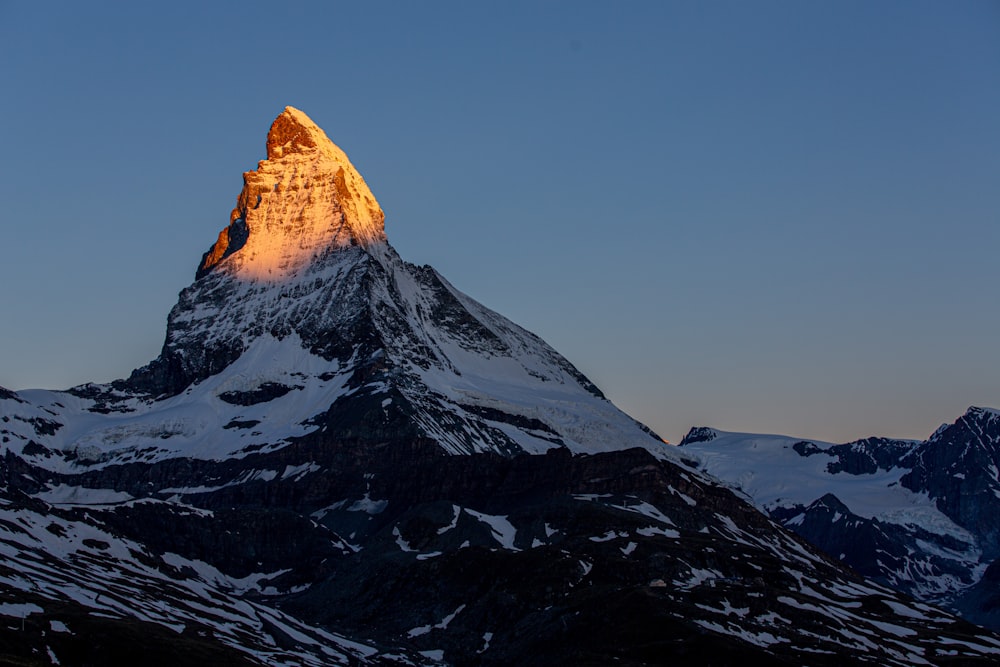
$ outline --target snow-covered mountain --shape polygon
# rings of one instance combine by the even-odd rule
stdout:
[[[675,662],[726,664],[971,664],[1000,658],[1000,637],[845,569],[698,469],[694,455],[666,444],[605,399],[597,388],[543,341],[456,290],[431,268],[404,263],[385,239],[381,209],[348,158],[302,113],[289,107],[275,120],[267,139],[267,159],[247,175],[234,212],[170,314],[162,353],[124,380],[61,391],[0,391],[0,620],[0,659],[25,664],[277,664],[645,665]]]
[[[992,584],[979,585],[988,567],[1000,554],[1000,414],[996,410],[972,407],[954,423],[944,425],[924,442],[871,438],[841,445],[779,436],[723,432],[703,427],[693,429],[680,444],[685,451],[699,458],[703,469],[746,494],[754,503],[772,517],[864,575],[930,602],[948,605],[974,620],[1000,628],[1000,616],[993,612],[1000,594],[987,595]]]
[[[403,421],[414,434],[431,438],[449,453],[542,451],[563,446],[580,453],[640,446],[669,453],[657,436],[610,404],[593,384],[542,340],[456,290],[433,269],[404,263],[385,239],[382,212],[366,184],[343,152],[302,112],[289,107],[275,120],[267,139],[268,159],[246,175],[230,224],[200,262],[197,281],[183,291],[169,315],[166,340],[159,357],[124,380],[107,385],[87,385],[64,392],[22,392],[35,409],[28,417],[49,425],[40,429],[24,421],[5,426],[6,447],[47,468],[81,460],[102,464],[173,457],[219,458],[279,447],[336,419],[349,418],[368,429],[397,428]]]

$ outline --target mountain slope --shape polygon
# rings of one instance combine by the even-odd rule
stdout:
[[[997,606],[988,584],[978,585],[1000,549],[998,526],[1000,511],[1000,412],[972,407],[953,424],[943,426],[923,442],[871,438],[841,445],[776,436],[728,433],[705,428],[693,429],[680,445],[699,460],[703,469],[749,495],[756,505],[783,524],[863,574],[925,600],[950,605],[978,621],[996,625],[996,617],[979,613]]]

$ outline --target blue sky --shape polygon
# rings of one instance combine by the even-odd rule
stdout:
[[[872,434],[922,438],[972,404],[1000,407],[1000,261],[1000,6],[995,2],[596,2],[154,3],[0,3],[0,122],[4,128],[4,156],[0,164],[0,386],[60,388],[121,377],[159,353],[167,313],[227,218],[241,186],[241,174],[263,158],[266,128],[286,104],[303,109],[352,157],[386,212],[386,234],[406,260],[433,265],[460,289],[543,337],[593,379],[621,407],[675,442],[694,424],[842,441]]]

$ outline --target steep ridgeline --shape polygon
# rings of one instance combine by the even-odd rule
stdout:
[[[864,575],[927,601],[947,605],[974,621],[1000,630],[1000,589],[996,587],[1000,539],[1000,412],[973,406],[953,424],[945,425],[923,442],[872,438],[840,445],[776,436],[726,433],[707,428],[694,428],[681,443],[683,450],[701,459],[703,469],[748,494],[754,502],[772,517]]]
[[[302,113],[289,107],[275,120],[267,139],[267,159],[249,174],[230,219],[170,314],[161,356],[123,380],[59,391],[0,391],[0,618],[0,661],[19,664],[186,665],[517,665],[794,664],[837,665],[987,664],[1000,657],[1000,637],[878,584],[867,582],[766,517],[607,401],[593,384],[541,340],[454,289],[431,268],[405,264],[385,240],[382,211],[348,158]]]

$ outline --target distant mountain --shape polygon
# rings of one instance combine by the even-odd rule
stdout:
[[[694,428],[681,443],[682,449],[701,460],[701,468],[748,495],[755,504],[780,523],[864,575],[922,599],[950,607],[976,622],[1000,629],[1000,590],[994,583],[998,577],[986,568],[1000,558],[1000,411],[972,407],[952,425],[945,425],[923,442],[873,438],[840,445],[785,437],[720,432],[706,427]]]
[[[61,391],[0,392],[0,662],[20,664],[308,665],[417,664],[437,665],[868,664],[986,664],[1000,657],[1000,637],[858,575],[829,558],[700,470],[693,455],[668,445],[606,400],[593,384],[543,341],[456,290],[431,268],[404,263],[385,239],[382,211],[348,158],[301,112],[288,107],[270,127],[266,159],[247,175],[237,206],[170,314],[162,354],[126,379]]]

